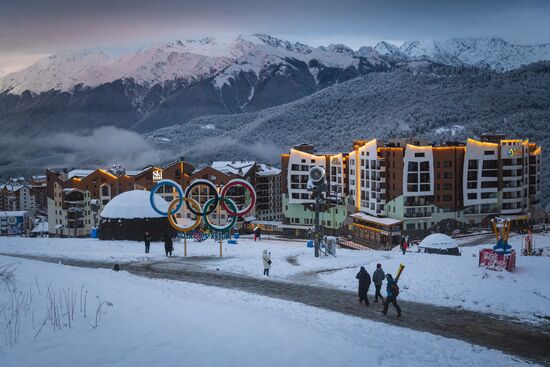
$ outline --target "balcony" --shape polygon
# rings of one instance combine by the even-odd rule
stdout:
[[[428,218],[432,216],[432,215],[431,211],[417,211],[413,212],[406,212],[404,216],[406,218]]]

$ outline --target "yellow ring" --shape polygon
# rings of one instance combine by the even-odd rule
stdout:
[[[188,227],[180,227],[175,221],[173,215],[168,215],[168,219],[171,226],[176,230],[180,232],[186,233],[191,231],[198,227],[201,220],[201,216],[197,216],[194,223]],[[184,197],[183,200],[189,203],[196,211],[200,212],[201,209],[199,203],[195,200],[191,198]],[[180,199],[178,198],[170,202],[168,209],[168,213],[171,213],[174,207],[178,204]]]

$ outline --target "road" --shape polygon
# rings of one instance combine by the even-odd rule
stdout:
[[[387,317],[380,313],[381,305],[372,303],[368,308],[359,304],[355,293],[316,285],[254,278],[232,273],[208,270],[203,265],[207,258],[188,258],[174,257],[162,261],[150,262],[137,262],[121,264],[122,269],[139,276],[189,282],[243,291],[250,293],[296,302],[348,315],[443,336],[502,351],[526,360],[550,366],[550,325],[537,326],[519,323],[515,320],[489,314],[400,300],[399,302],[403,310],[403,317],[397,320],[395,312],[391,307]],[[111,268],[113,263],[105,262],[23,255],[1,254],[3,256],[11,256],[89,268]]]

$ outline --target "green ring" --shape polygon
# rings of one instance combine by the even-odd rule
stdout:
[[[204,204],[203,209],[203,213],[202,217],[205,224],[210,230],[217,232],[226,232],[230,231],[235,224],[237,220],[237,216],[233,215],[230,216],[231,219],[227,225],[220,227],[212,225],[209,221],[207,215],[208,209],[214,202],[217,198],[211,198]],[[224,197],[220,199],[222,199],[229,207],[232,211],[236,212],[238,209],[234,201],[228,198]]]

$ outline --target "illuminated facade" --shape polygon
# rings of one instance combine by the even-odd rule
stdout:
[[[61,172],[46,170],[46,177],[48,220],[48,226],[50,235],[77,237],[84,237],[89,235],[92,228],[97,226],[99,222],[99,216],[104,207],[116,196],[121,193],[132,190],[150,190],[159,180],[166,178],[176,181],[186,188],[188,184],[190,175],[194,167],[181,159],[163,168],[157,167],[147,167],[143,170],[135,171],[126,170],[119,166],[114,166],[109,169],[102,169],[88,170],[76,169]],[[157,192],[167,200],[171,200],[172,192]]]
[[[282,155],[282,168],[288,185],[282,192],[287,201],[283,205],[312,203],[306,187],[308,168],[317,163],[327,169],[328,190],[325,197],[334,203],[340,202],[346,205],[347,219],[336,225],[344,232],[350,231],[352,236],[361,242],[380,247],[397,244],[402,233],[418,238],[432,232],[448,232],[468,226],[485,226],[490,218],[497,216],[508,217],[519,226],[531,219],[540,201],[541,147],[526,140],[512,140],[499,136],[484,136],[479,140],[470,139],[465,143],[447,143],[443,145],[429,145],[426,141],[415,139],[393,139],[386,142],[374,139],[367,141],[356,141],[352,152],[329,155],[314,154],[313,147],[306,145],[308,152],[301,152],[297,146],[287,154]],[[285,221],[292,225],[292,219],[285,213]],[[308,210],[307,205],[302,205],[304,210]],[[391,223],[384,218],[394,219]]]

